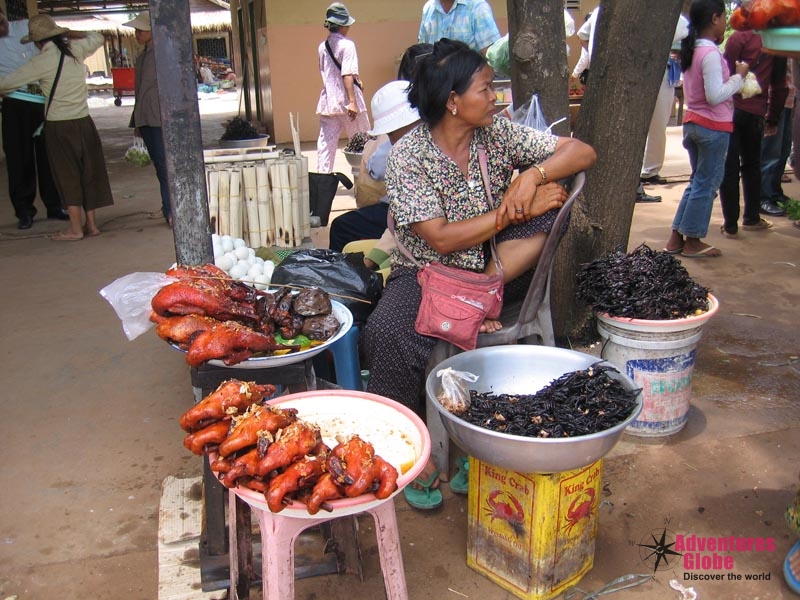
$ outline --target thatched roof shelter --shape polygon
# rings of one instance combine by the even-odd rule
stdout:
[[[121,25],[129,19],[117,20],[102,15],[88,16],[83,17],[75,16],[54,16],[55,21],[60,25],[78,31],[95,31],[105,34],[128,36],[134,36],[134,29]],[[231,31],[231,19],[230,12],[226,10],[191,12],[192,33],[204,33],[214,31]]]

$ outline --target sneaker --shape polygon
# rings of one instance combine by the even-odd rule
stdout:
[[[770,221],[761,217],[758,223],[752,224],[743,224],[742,228],[746,230],[756,230],[769,229],[773,227],[773,223]]]

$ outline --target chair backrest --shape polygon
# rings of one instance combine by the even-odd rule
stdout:
[[[552,323],[536,323],[542,307],[546,309],[546,317],[550,320],[549,299],[549,289],[556,251],[568,228],[568,222],[574,202],[582,190],[585,182],[585,172],[580,172],[573,176],[569,186],[570,193],[567,200],[560,210],[547,238],[525,297],[522,301],[517,322],[511,326],[520,330],[513,334],[517,336],[514,341],[538,334],[546,345],[554,345],[554,340],[546,339],[552,337],[552,333],[547,336],[542,335],[542,328],[548,328],[552,331]],[[500,345],[484,343],[483,345]],[[487,338],[494,334],[486,334]],[[512,343],[507,341],[499,343]],[[501,334],[502,330],[495,333]]]

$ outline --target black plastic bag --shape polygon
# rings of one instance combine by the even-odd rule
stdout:
[[[353,185],[352,181],[345,175],[339,172],[324,174],[322,173],[308,172],[309,192],[309,201],[311,214],[320,218],[322,227],[327,226],[333,201],[340,183],[347,189],[351,189]]]
[[[352,312],[355,324],[363,324],[375,306],[381,295],[383,286],[383,279],[381,275],[368,269],[363,263],[362,254],[345,254],[326,249],[308,249],[295,252],[284,259],[275,269],[272,275],[271,283],[306,287],[317,286],[331,294],[332,299],[343,304]]]

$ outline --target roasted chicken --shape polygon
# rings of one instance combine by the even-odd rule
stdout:
[[[242,413],[250,406],[272,396],[276,390],[275,386],[268,384],[264,385],[232,379],[222,383],[217,389],[187,411],[180,417],[180,425],[183,430],[189,433],[193,433],[214,422],[233,415]]]
[[[330,453],[327,463],[327,469],[331,474],[334,480],[342,489],[347,497],[355,497],[367,492],[375,491],[378,498],[386,498],[396,490],[397,472],[393,467],[374,454],[374,447],[370,443],[363,440],[358,435],[354,435],[349,439],[339,443]]]
[[[753,0],[737,7],[731,15],[730,23],[732,28],[738,30],[762,30],[783,27],[791,27],[800,25],[800,0]]]
[[[157,335],[162,339],[166,341],[175,343],[184,350],[188,350],[191,342],[198,333],[211,329],[216,324],[220,322],[215,319],[208,317],[194,314],[190,315],[167,317],[161,317],[154,312],[150,318],[157,323],[156,330]]]
[[[264,455],[257,466],[256,475],[264,478],[269,477],[273,471],[286,467],[295,461],[310,453],[322,440],[319,428],[301,420],[297,420],[286,428],[278,431],[275,437],[275,441],[268,446]]]
[[[162,287],[152,298],[151,305],[154,312],[160,316],[167,316],[197,314],[211,317],[221,320],[234,320],[239,319],[258,324],[262,317],[256,312],[255,298],[250,302],[231,298],[227,289],[220,289],[218,282],[201,279],[188,279],[178,281]]]
[[[219,453],[223,458],[249,446],[255,446],[258,440],[259,435],[268,432],[273,435],[279,430],[287,427],[296,420],[297,411],[293,409],[286,409],[274,408],[267,406],[253,405],[248,408],[244,414],[233,418],[229,434],[219,446]]]
[[[186,362],[191,366],[197,367],[210,360],[215,359],[221,360],[228,366],[237,364],[260,352],[270,352],[282,349],[297,349],[297,346],[278,344],[273,336],[259,333],[248,327],[234,321],[219,322],[210,329],[198,333],[193,339],[187,351]]]
[[[281,511],[287,503],[286,497],[314,484],[325,471],[325,457],[313,455],[304,457],[292,463],[280,474],[270,480],[267,493],[265,495],[270,510],[276,513]]]
[[[344,491],[336,482],[330,472],[326,472],[319,478],[306,502],[307,512],[312,515],[317,514],[321,508],[330,511],[330,508],[326,506],[328,501],[345,497]]]
[[[202,455],[215,448],[227,439],[230,426],[230,422],[227,418],[213,423],[198,431],[187,435],[184,440],[184,446],[195,454]]]

